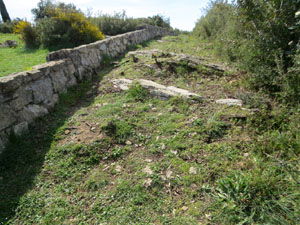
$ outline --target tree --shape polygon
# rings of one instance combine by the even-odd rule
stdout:
[[[6,21],[10,22],[11,20],[6,8],[6,7],[3,0],[0,0],[0,11],[2,18],[3,22],[8,22]]]

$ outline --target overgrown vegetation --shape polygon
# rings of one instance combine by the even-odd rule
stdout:
[[[93,24],[97,25],[102,32],[107,35],[115,35],[124,33],[136,30],[137,27],[140,26],[148,24],[149,25],[161,27],[169,29],[171,29],[170,22],[170,20],[159,14],[151,17],[145,18],[132,18],[127,16],[125,11],[121,11],[123,12],[119,12],[112,15],[108,14],[102,14],[95,16],[90,16],[89,19]]]
[[[298,104],[300,98],[299,94],[300,78],[299,65],[298,65],[300,45],[300,1],[281,1],[279,0],[267,1],[256,0],[246,1],[241,0],[231,4],[226,1],[220,0],[212,1],[206,12],[205,16],[199,20],[194,30],[194,34],[202,38],[214,43],[217,54],[225,56],[228,60],[237,62],[241,69],[245,70],[250,73],[249,82],[253,88],[263,90],[279,100],[293,104]]]

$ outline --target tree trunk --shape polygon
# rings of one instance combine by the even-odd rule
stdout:
[[[8,22],[6,21],[10,22],[11,20],[8,13],[5,5],[3,0],[0,0],[0,11],[2,18],[3,22]]]

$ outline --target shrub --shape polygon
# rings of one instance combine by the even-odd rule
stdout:
[[[30,22],[24,21],[19,21],[19,23],[15,26],[14,31],[15,33],[20,34],[21,34],[22,39],[25,43],[25,46],[28,48],[36,47],[39,45],[38,38],[38,34],[36,29]]]
[[[83,14],[79,12],[66,12],[62,10],[64,9],[57,8],[51,13],[55,16],[39,20],[37,24],[40,34],[40,40],[43,45],[48,47],[54,45],[73,46],[90,43],[104,38],[104,35],[100,32],[98,28],[87,21]]]
[[[15,24],[12,22],[0,22],[0,33],[12,33],[14,32],[14,28]]]
[[[149,24],[150,25],[167,28],[170,28],[170,23],[169,19],[164,17],[161,15],[156,15],[151,17],[145,18],[131,18],[127,16],[125,11],[121,11],[123,12],[118,12],[111,15],[109,14],[101,14],[95,17],[90,17],[89,20],[99,28],[104,34],[109,35],[115,35],[124,33],[136,30],[137,26]]]
[[[218,54],[226,58],[231,61],[237,61],[241,69],[245,70],[251,73],[251,78],[248,80],[251,87],[257,90],[261,89],[273,97],[281,97],[281,100],[288,101],[292,100],[295,105],[300,100],[299,95],[299,70],[295,58],[299,47],[300,35],[300,17],[298,12],[300,5],[300,1],[285,1],[275,0],[271,1],[251,0],[240,0],[235,3],[230,4],[226,1],[222,0],[214,0],[206,11],[206,14],[197,23],[193,33],[202,39],[206,39],[214,43],[214,47]]]

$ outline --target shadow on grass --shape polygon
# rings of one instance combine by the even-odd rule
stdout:
[[[100,75],[94,77],[93,81],[82,83],[75,87],[69,89],[68,93],[60,95],[60,102],[49,115],[37,120],[30,128],[29,133],[18,137],[11,136],[10,141],[2,155],[0,155],[0,224],[6,224],[15,214],[20,199],[23,195],[34,187],[34,179],[42,170],[46,154],[51,148],[51,144],[55,141],[55,137],[58,130],[74,113],[82,107],[86,107],[90,105],[94,102],[94,98],[98,95],[98,86],[103,77],[111,71],[112,67],[103,69]]]
[[[0,157],[0,224],[5,224],[14,217],[21,197],[34,187],[34,179],[41,171],[43,167],[45,156],[51,148],[51,144],[55,141],[55,136],[59,128],[64,125],[67,120],[82,107],[86,107],[94,103],[94,99],[97,95],[98,86],[103,77],[113,69],[111,62],[120,61],[125,55],[129,51],[135,50],[141,47],[148,46],[151,41],[147,41],[137,45],[130,46],[126,52],[117,58],[112,59],[105,61],[105,68],[101,70],[100,74],[94,77],[93,81],[82,83],[75,87],[69,89],[67,94],[61,94],[59,103],[50,114],[37,120],[34,125],[31,126],[29,133],[19,137],[12,137],[4,152]],[[92,94],[89,93],[92,89]]]

